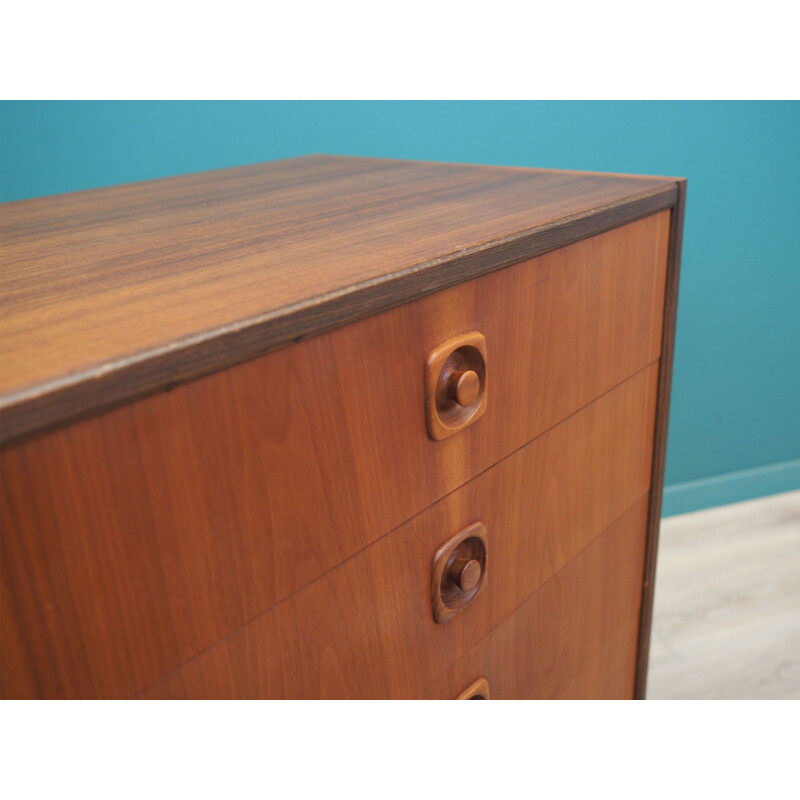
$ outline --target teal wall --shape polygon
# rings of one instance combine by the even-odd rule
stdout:
[[[684,176],[689,184],[667,471],[666,514],[800,487],[800,103],[734,102],[27,102],[2,104],[0,111],[0,200],[4,201],[318,152],[415,159]]]

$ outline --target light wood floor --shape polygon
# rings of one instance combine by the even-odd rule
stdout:
[[[751,501],[665,519],[661,526],[647,695],[648,699],[745,699],[800,698],[800,490]]]

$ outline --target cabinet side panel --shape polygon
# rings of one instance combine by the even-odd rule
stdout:
[[[665,287],[657,406],[654,437],[651,498],[648,522],[648,532],[643,574],[642,599],[637,664],[635,698],[645,699],[655,583],[655,576],[665,472],[667,442],[679,285],[687,183],[684,179],[677,182],[678,194],[676,205],[670,212],[669,246]]]

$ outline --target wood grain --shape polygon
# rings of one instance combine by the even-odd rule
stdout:
[[[466,652],[635,503],[638,509],[632,528],[643,553],[657,370],[653,365],[335,569],[150,686],[140,696],[150,698],[408,698],[417,696],[435,677]],[[431,613],[430,574],[432,555],[450,536],[480,518],[486,524],[488,578],[485,590],[446,624],[436,624]],[[640,589],[641,558],[631,565],[621,558],[614,575],[617,582]],[[640,609],[636,592],[623,612],[635,623]],[[558,633],[567,640],[585,633],[581,624],[574,634],[568,626]],[[471,674],[447,696],[454,697],[477,676]],[[590,605],[598,599],[590,595],[579,602]],[[632,691],[633,656],[631,652],[630,679]]]
[[[64,687],[35,676],[26,691],[53,696],[110,696],[135,690],[256,616],[658,358],[668,216],[664,212],[205,378],[31,440],[6,447],[0,456],[5,580],[15,587],[3,615],[18,617],[36,663],[63,665]],[[476,424],[443,442],[430,441],[424,425],[423,363],[433,347],[459,333],[478,329],[486,335],[491,351],[493,406]]]
[[[665,473],[668,427],[677,315],[678,293],[687,184],[684,179],[678,182],[678,198],[675,206],[670,213],[670,226],[668,260],[664,300],[660,364],[659,387],[654,438],[652,495],[650,504],[643,584],[635,695],[637,699],[645,699],[655,583],[655,575]]]
[[[425,699],[448,699],[454,697],[477,675],[485,676],[490,686],[492,699],[629,699],[633,698],[648,499],[645,495],[573,560],[551,578],[528,600],[452,666],[427,686],[420,696]]]
[[[167,387],[337,327],[672,206],[676,198],[676,180],[459,165],[317,156],[4,204],[0,209],[0,304],[4,331],[0,343],[0,408],[4,441]]]

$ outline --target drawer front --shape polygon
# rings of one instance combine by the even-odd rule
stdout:
[[[4,692],[13,696],[116,696],[144,686],[334,567],[658,358],[670,212],[664,212],[196,381],[3,450],[3,627],[17,633],[3,638]],[[488,408],[479,420],[454,436],[434,442],[426,432],[423,376],[425,359],[441,342],[472,330],[484,334],[487,348]]]
[[[644,529],[647,517],[647,498],[642,498],[578,556],[549,580],[529,599],[424,690],[419,696],[424,699],[455,699],[478,678],[485,679],[491,699],[633,699],[640,604],[644,563]]]
[[[644,543],[657,369],[650,367],[354,557],[150,687],[142,697],[287,698],[413,698],[585,548],[636,503],[637,537]],[[454,617],[443,624],[434,623],[430,591],[431,562],[439,546],[453,534],[478,520],[485,524],[486,558],[485,588]],[[641,587],[641,569],[635,579]]]

